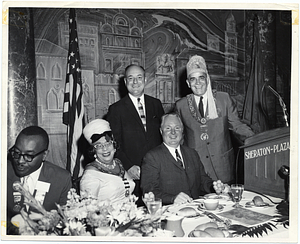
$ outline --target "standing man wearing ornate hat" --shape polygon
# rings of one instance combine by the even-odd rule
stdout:
[[[144,90],[146,82],[145,71],[143,67],[133,64],[126,67],[124,80],[128,91],[127,95],[119,101],[111,105],[108,112],[107,117],[116,140],[120,145],[117,156],[122,162],[129,175],[135,180],[136,187],[133,193],[138,196],[141,197],[140,182],[140,168],[144,155],[151,149],[158,145],[162,142],[160,131],[160,122],[164,111],[160,100],[144,94]]]
[[[176,102],[175,109],[181,117],[185,127],[185,137],[184,143],[188,146],[195,149],[198,153],[203,164],[209,176],[214,180],[220,180],[225,183],[232,183],[235,179],[235,162],[234,151],[231,140],[230,133],[230,129],[242,142],[246,138],[254,135],[254,132],[246,125],[240,121],[235,104],[228,93],[222,92],[212,91],[210,78],[207,70],[205,61],[203,57],[195,55],[191,57],[186,67],[187,71],[187,84],[194,94],[190,94]]]

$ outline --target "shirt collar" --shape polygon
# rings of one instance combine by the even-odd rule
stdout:
[[[203,99],[203,103],[206,103],[207,101],[207,91],[206,93],[202,95]],[[197,105],[200,101],[200,97],[202,96],[198,96],[194,95],[194,97]]]
[[[165,142],[163,142],[164,144],[170,152],[175,158],[176,160],[175,149],[177,149],[180,155],[181,155],[180,145],[176,148],[172,147],[168,146]]]
[[[24,179],[20,181],[23,182],[25,178],[25,177],[29,177],[31,178],[31,182],[29,188],[30,186],[29,190],[32,195],[36,186],[37,182],[38,181],[42,166],[43,166],[43,162],[40,167],[37,170],[26,176],[22,177]]]
[[[40,167],[35,171],[28,175],[29,176],[32,178],[33,182],[35,182],[36,183],[39,177],[41,170],[41,169],[43,165],[43,162]]]
[[[129,96],[132,101],[136,106],[137,104],[137,97],[135,97],[129,93],[128,94]],[[140,97],[142,105],[143,103],[144,105],[144,95],[143,93]]]

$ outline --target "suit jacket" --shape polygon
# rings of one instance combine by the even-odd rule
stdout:
[[[128,94],[119,101],[111,105],[108,112],[107,117],[116,140],[120,144],[120,148],[117,152],[116,157],[120,159],[125,169],[128,170],[134,165],[140,166],[142,159],[146,152],[158,145],[162,142],[160,131],[160,127],[161,117],[164,113],[164,111],[160,100],[144,94],[147,131],[144,128],[141,119]]]
[[[44,208],[48,211],[53,209],[57,209],[55,203],[60,204],[61,206],[66,204],[67,200],[67,195],[72,185],[71,181],[71,177],[70,173],[66,170],[60,167],[49,162],[44,162],[42,167],[40,173],[38,180],[43,182],[50,183],[50,187],[48,191],[45,196],[43,204]],[[8,222],[14,215],[19,214],[19,212],[14,210],[14,207],[16,204],[17,199],[14,199],[14,194],[15,192],[12,186],[15,181],[20,181],[20,179],[15,173],[11,162],[8,159],[7,170],[7,218]],[[21,196],[20,205],[23,206],[24,198],[25,197]]]
[[[235,134],[245,138],[254,135],[254,134],[249,127],[241,122],[239,118],[236,106],[228,94],[224,92],[215,92],[214,96],[217,108],[218,118],[211,120],[208,119],[206,125],[204,126],[196,120],[195,115],[192,111],[199,117],[201,117],[199,112],[193,95],[187,95],[192,97],[192,104],[190,108],[187,97],[185,97],[176,102],[175,109],[181,117],[185,128],[184,144],[195,149],[198,153],[203,164],[209,176],[214,180],[220,180],[225,183],[229,183],[235,179],[235,159],[230,134],[231,129]],[[208,139],[202,141],[201,136],[203,133],[207,133]]]
[[[162,142],[162,144],[151,150],[144,157],[141,169],[141,186],[143,193],[153,192],[156,197],[161,198],[164,204],[171,204],[180,192],[184,192],[194,199],[198,199],[200,195],[211,192],[212,188],[212,180],[205,172],[204,168],[196,151],[185,146],[181,146],[182,157],[185,165],[185,169],[176,161],[166,146]]]

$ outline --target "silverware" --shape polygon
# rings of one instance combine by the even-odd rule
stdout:
[[[224,222],[224,220],[220,218],[216,215],[210,212],[208,212],[199,207],[198,206],[198,210],[202,212],[204,214],[210,218],[214,219],[219,222]]]

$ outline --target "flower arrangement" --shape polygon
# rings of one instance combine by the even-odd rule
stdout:
[[[138,218],[142,218],[142,212],[137,207],[135,203],[136,199],[134,195],[130,196],[127,201],[111,204],[109,200],[101,201],[94,197],[86,195],[80,196],[76,193],[75,189],[71,189],[68,194],[68,200],[66,205],[62,207],[58,206],[58,211],[62,218],[63,235],[105,235],[110,234],[119,228]]]
[[[129,196],[126,201],[111,204],[109,200],[101,201],[92,196],[86,195],[79,196],[73,188],[68,192],[68,200],[65,206],[57,205],[57,210],[46,211],[43,207],[20,183],[15,186],[25,197],[25,204],[34,208],[38,212],[32,212],[28,214],[22,209],[19,215],[15,216],[12,221],[19,229],[20,235],[50,235],[73,236],[115,235],[132,236],[141,236],[153,234],[155,230],[152,226],[157,219],[153,219],[146,213],[144,208],[138,208],[134,202],[138,199],[133,195]]]

